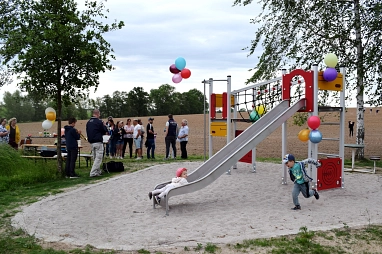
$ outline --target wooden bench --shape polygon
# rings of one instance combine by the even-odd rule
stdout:
[[[374,162],[373,172],[371,173],[375,173],[376,171],[376,161],[380,161],[380,156],[371,156],[370,159],[371,160]]]
[[[55,159],[56,161],[57,157],[47,157],[39,156],[35,155],[37,156],[21,156],[22,158],[33,159],[35,160],[35,164],[36,162],[36,161],[40,159],[44,159],[45,161],[45,162],[50,159]]]
[[[90,166],[89,165],[89,161],[90,161],[90,165],[91,164],[93,156],[90,154],[79,154],[78,157],[79,160],[81,157],[85,159],[86,161],[86,167]],[[67,153],[62,153],[62,157],[66,159],[67,155]]]

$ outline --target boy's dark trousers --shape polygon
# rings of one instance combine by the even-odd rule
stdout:
[[[66,164],[65,168],[66,176],[71,177],[72,175],[72,177],[76,175],[74,169],[75,169],[75,165],[78,155],[78,149],[70,150],[67,149],[67,155]]]
[[[147,158],[150,159],[150,158],[155,159],[155,154],[154,156],[155,148],[155,140],[153,139],[147,139],[148,144],[147,149]],[[150,152],[151,150],[151,154],[150,156]]]
[[[167,136],[165,137],[166,151],[166,158],[169,158],[170,143],[172,146],[172,147],[174,154],[174,158],[176,158],[176,137],[174,136]]]

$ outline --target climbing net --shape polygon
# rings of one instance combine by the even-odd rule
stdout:
[[[234,91],[230,93],[236,97],[235,104],[235,109],[240,115],[241,119],[232,119],[234,120],[244,122],[254,122],[273,108],[279,104],[282,100],[282,92],[281,77],[272,80],[253,85],[247,88]],[[291,105],[300,99],[305,97],[304,81],[301,77],[297,76],[292,80],[291,84],[291,88],[292,86],[290,100],[291,98]]]

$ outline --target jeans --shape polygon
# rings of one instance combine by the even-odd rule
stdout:
[[[155,150],[155,140],[153,139],[147,139],[148,144],[147,149],[147,158],[150,159],[150,149],[151,151],[151,158],[155,159],[153,158],[155,158],[154,154]]]
[[[299,206],[300,205],[299,203],[298,196],[300,192],[302,193],[305,198],[309,198],[314,195],[314,191],[313,190],[309,190],[309,182],[306,182],[302,184],[299,184],[295,182],[293,187],[292,194],[293,202],[295,206]]]
[[[133,142],[133,138],[124,138],[124,142],[122,154],[122,157],[124,157],[126,148],[127,146],[127,144],[129,144],[129,148],[130,156],[131,159],[133,154],[132,152]]]
[[[186,147],[188,142],[189,141],[181,141],[180,144],[181,154],[181,158],[186,159],[188,158],[187,153]]]
[[[76,175],[75,172],[75,165],[78,155],[78,149],[74,149],[76,150],[67,150],[67,159],[65,168],[66,176],[68,177],[72,177]]]
[[[90,176],[93,176],[101,174],[102,172],[100,168],[100,166],[102,162],[104,147],[102,142],[98,142],[100,143],[91,143],[93,158],[93,165],[90,174]]]
[[[110,156],[115,156],[116,154],[116,140],[112,139],[110,139],[109,144],[109,150]]]
[[[166,158],[169,158],[170,143],[172,146],[173,151],[174,155],[174,158],[176,158],[176,137],[174,136],[167,136],[165,137],[166,151]]]

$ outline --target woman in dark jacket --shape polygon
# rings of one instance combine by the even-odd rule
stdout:
[[[67,152],[67,158],[65,170],[66,173],[66,177],[73,178],[78,178],[78,175],[75,173],[74,168],[75,170],[75,165],[78,155],[78,145],[77,140],[81,139],[80,138],[81,131],[74,128],[77,121],[75,118],[69,118],[68,123],[70,124],[64,127],[65,131],[66,148]]]

